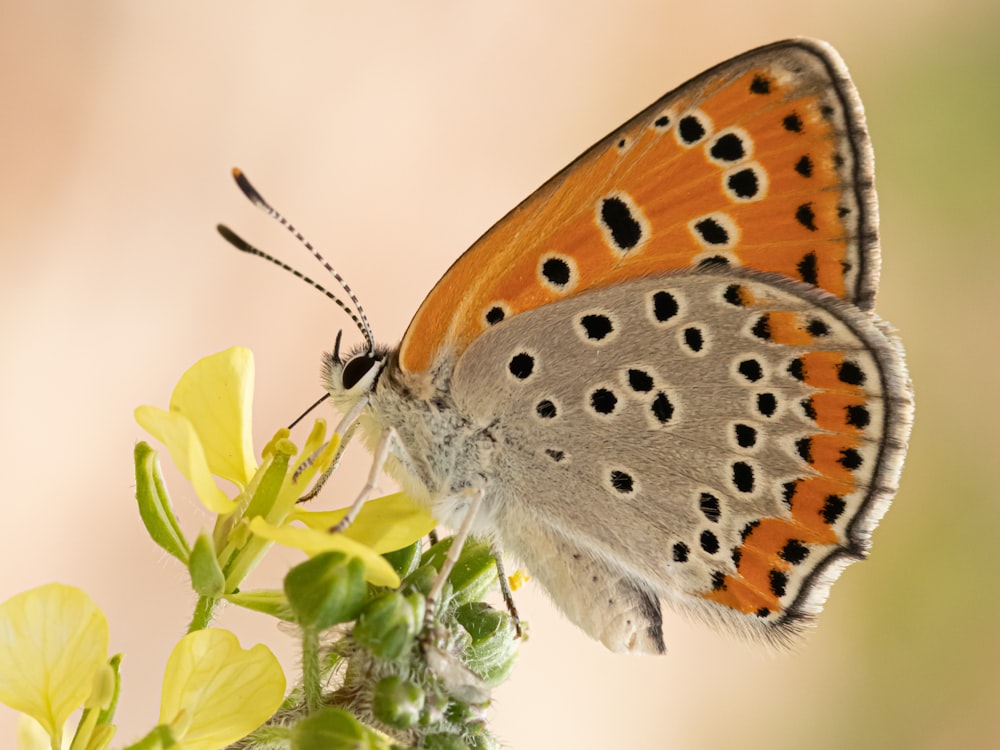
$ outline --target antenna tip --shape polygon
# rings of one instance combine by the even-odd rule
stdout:
[[[235,180],[239,180],[242,175],[242,170],[237,167],[232,167],[231,173]]]
[[[237,249],[242,251],[247,252],[250,247],[250,245],[225,225],[221,224],[217,224],[216,229],[223,238]]]

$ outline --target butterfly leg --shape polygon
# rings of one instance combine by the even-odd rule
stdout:
[[[432,584],[430,591],[427,596],[427,617],[431,618],[435,603],[445,583],[461,554],[463,547],[482,502],[485,492],[480,488],[466,488],[454,499],[460,502],[467,503],[467,508],[461,524],[455,532],[452,542],[441,569]]]
[[[394,428],[389,427],[382,434],[374,452],[373,460],[366,483],[359,494],[349,508],[346,514],[339,522],[329,529],[330,533],[336,533],[344,531],[355,519],[361,508],[377,488],[377,480],[384,467],[394,443],[398,443],[398,434]]]
[[[506,575],[502,557],[502,550],[495,544],[492,548],[498,574],[498,579],[502,595],[506,606],[512,618],[515,631],[515,637],[519,638],[523,635],[520,617],[514,599],[509,580]]]

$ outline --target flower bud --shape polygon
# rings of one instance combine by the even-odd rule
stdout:
[[[372,709],[375,716],[387,725],[400,729],[407,729],[418,721],[425,702],[425,693],[421,687],[396,675],[392,675],[382,679],[375,685]]]

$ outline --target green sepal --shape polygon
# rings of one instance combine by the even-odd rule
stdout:
[[[489,543],[469,539],[465,543],[460,555],[448,579],[454,589],[454,601],[460,604],[482,599],[497,581],[497,571],[495,558]],[[453,538],[449,538],[439,542],[428,550],[424,557],[424,562],[433,564],[439,571],[452,544]]]
[[[266,614],[287,622],[296,622],[296,616],[283,590],[274,589],[259,589],[261,590],[242,591],[224,595],[223,598],[231,603],[246,609]]]
[[[457,608],[455,612],[455,619],[469,635],[472,641],[462,653],[462,658],[468,667],[494,688],[506,680],[513,668],[518,652],[518,643],[516,639],[512,618],[509,613],[496,609],[483,602],[469,602]]]
[[[212,598],[219,598],[225,592],[225,576],[219,564],[213,542],[205,533],[201,533],[196,540],[195,544],[191,551],[188,563],[192,586],[196,593],[203,597]]]
[[[420,593],[413,592],[405,596],[397,591],[390,591],[380,595],[368,603],[358,616],[352,635],[354,641],[365,648],[377,658],[390,661],[396,660],[409,653],[422,626],[425,609],[425,599]]]
[[[114,676],[113,692],[110,700],[104,708],[100,711],[97,722],[99,725],[112,723],[114,718],[120,696],[121,682],[120,668],[123,657],[123,654],[116,654],[110,658],[109,665]]]
[[[416,570],[420,563],[421,559],[421,543],[419,540],[408,546],[392,552],[384,553],[382,555],[390,564],[402,579],[406,577]]]
[[[136,484],[136,497],[141,519],[153,541],[167,552],[186,565],[190,554],[190,549],[177,521],[162,474],[157,452],[144,442],[138,442],[134,450],[134,457]]]
[[[378,735],[365,727],[347,711],[334,707],[326,707],[306,717],[295,725],[291,734],[291,750],[388,750],[390,745]]]
[[[433,565],[428,563],[420,566],[406,577],[401,583],[400,590],[409,591],[419,593],[425,596],[429,594],[438,572],[437,568]]]
[[[376,718],[388,725],[398,729],[407,729],[418,722],[425,703],[425,692],[420,686],[397,675],[390,675],[378,681],[374,687],[372,709]]]
[[[296,616],[296,620],[302,627],[323,630],[335,624],[354,620],[362,608],[367,591],[367,585],[363,577],[364,563],[359,559],[338,551],[330,551],[318,555],[292,568],[284,579],[284,592]]]

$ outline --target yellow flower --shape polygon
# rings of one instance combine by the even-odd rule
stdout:
[[[234,347],[201,359],[184,373],[173,392],[168,411],[151,406],[139,406],[134,415],[141,426],[167,446],[178,469],[193,485],[199,497],[212,512],[223,514],[232,512],[237,506],[236,501],[228,499],[215,482],[213,475],[229,480],[241,490],[246,489],[257,470],[252,444],[252,393],[255,373],[252,354],[247,348]]]
[[[234,593],[274,541],[314,554],[335,548],[363,559],[368,581],[382,585],[399,585],[399,578],[380,554],[407,546],[428,532],[434,525],[430,516],[402,495],[368,503],[354,524],[343,535],[326,533],[345,511],[317,514],[298,510],[296,504],[314,480],[332,464],[340,444],[338,434],[327,441],[325,421],[317,420],[300,454],[284,429],[278,431],[263,451],[263,465],[256,465],[250,431],[254,365],[250,350],[235,347],[199,360],[184,374],[174,390],[168,411],[149,406],[139,407],[134,414],[139,424],[167,446],[178,468],[192,484],[204,505],[219,516],[212,537],[215,561],[203,542],[196,557],[179,534],[166,498],[159,493],[159,479],[148,449],[137,455],[137,471],[151,473],[136,485],[148,496],[139,496],[140,510],[153,538],[198,571],[192,578],[200,595],[212,597]],[[216,476],[234,483],[240,492],[231,500],[216,482]],[[198,587],[197,581],[223,581],[220,593],[217,585]],[[310,528],[288,525],[299,520]]]
[[[352,524],[343,532],[332,534],[327,531],[346,515],[346,509],[321,512],[294,510],[289,520],[305,523],[304,527],[288,525],[275,526],[260,518],[251,519],[250,528],[254,534],[303,551],[311,557],[327,551],[341,551],[361,559],[365,566],[365,577],[371,584],[395,587],[401,583],[398,574],[380,554],[405,547],[427,534],[436,525],[433,517],[425,510],[416,505],[402,492],[367,501]]]
[[[95,680],[108,661],[108,624],[102,612],[86,593],[76,587],[52,583],[18,594],[0,605],[0,701],[34,719],[52,739],[54,748],[60,746],[64,725],[72,712],[84,705],[94,688]]]
[[[209,628],[186,635],[174,648],[168,660],[163,683],[159,723],[169,727],[179,750],[218,750],[246,736],[272,716],[284,699],[285,677],[274,654],[263,643],[244,650],[233,633],[221,629]]]

